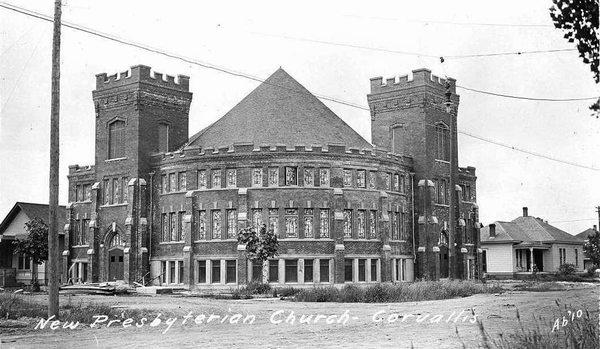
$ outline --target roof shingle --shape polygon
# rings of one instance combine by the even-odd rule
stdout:
[[[496,226],[496,235],[493,239],[489,235],[489,226],[483,227],[480,233],[482,242],[561,242],[568,242],[580,243],[581,240],[572,235],[557,228],[545,222],[541,219],[535,217],[527,216],[525,217],[519,217],[510,222],[495,222]]]
[[[298,145],[306,146],[335,144],[362,149],[371,149],[372,145],[362,137],[305,88],[286,72],[281,67],[220,119],[190,138],[188,145],[206,148],[219,148],[228,147],[238,143],[252,144],[256,146],[267,145],[284,145],[291,147]]]

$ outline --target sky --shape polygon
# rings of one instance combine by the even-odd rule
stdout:
[[[387,2],[317,1],[285,2],[245,1],[115,1],[64,0],[63,20],[203,62],[265,79],[280,66],[312,92],[365,106],[371,77],[381,76],[385,78],[409,74],[413,69],[428,68],[436,75],[456,78],[458,85],[497,93],[540,98],[574,98],[600,96],[600,87],[595,84],[588,65],[583,64],[576,51],[463,58],[450,56],[492,53],[574,48],[552,24],[548,10],[552,1],[399,1]],[[510,146],[506,148],[463,134],[459,134],[459,165],[477,167],[477,196],[482,224],[515,219],[526,205],[531,213],[574,235],[599,222],[595,209],[600,203],[600,120],[591,116],[588,107],[593,101],[547,102],[503,98],[459,89],[460,99],[458,130]],[[4,217],[16,201],[48,203],[50,83],[52,24],[0,8],[0,217]],[[97,73],[116,73],[141,63],[168,75],[190,75],[190,88],[194,95],[190,113],[190,136],[220,118],[259,83],[85,34],[63,27],[61,52],[60,203],[67,204],[68,165],[94,163],[94,110],[91,96]],[[370,141],[370,112],[325,100],[325,104],[365,138]],[[51,15],[54,1],[9,0],[10,4]],[[587,169],[515,151],[513,147],[597,169]],[[382,49],[372,50],[348,46],[360,46]],[[448,57],[441,64],[438,56]],[[333,45],[314,41],[339,43]]]

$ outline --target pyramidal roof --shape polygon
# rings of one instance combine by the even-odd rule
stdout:
[[[510,222],[506,222],[496,221],[496,235],[493,239],[489,235],[489,226],[481,228],[481,242],[487,242],[495,241],[498,242],[502,241],[511,242],[563,242],[567,243],[574,242],[581,242],[578,238],[547,223],[541,219],[530,216],[518,217]]]
[[[236,143],[252,143],[256,147],[263,145],[284,145],[291,147],[298,145],[312,146],[316,145],[325,146],[329,144],[342,145],[362,149],[371,149],[372,145],[363,138],[325,105],[285,71],[281,67],[221,118],[206,128],[191,137],[187,145],[205,148],[211,147],[216,149],[230,146]]]

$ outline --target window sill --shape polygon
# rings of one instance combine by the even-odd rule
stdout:
[[[335,239],[327,238],[277,238],[281,241],[292,242],[312,241],[322,241],[333,242],[334,240]]]
[[[194,243],[202,243],[219,242],[237,242],[237,239],[206,239],[204,240],[195,240]]]
[[[172,192],[163,193],[159,194],[162,196],[163,195],[178,194],[184,194],[188,192],[186,191],[170,191]]]
[[[170,245],[183,244],[186,242],[184,241],[170,241],[168,242],[159,242],[159,245]]]
[[[446,160],[439,159],[435,159],[435,161],[441,163],[450,164],[450,161]]]
[[[104,208],[115,207],[127,206],[129,204],[127,202],[123,203],[117,204],[101,205],[100,208]]]
[[[357,242],[381,242],[381,240],[380,239],[376,239],[360,238],[344,238],[344,241]]]
[[[125,160],[128,158],[126,157],[122,157],[118,158],[106,159],[105,162],[115,162]]]
[[[81,248],[86,247],[84,248],[89,248],[89,245],[87,244],[83,245],[74,245],[70,247],[75,248]]]
[[[451,206],[448,204],[441,204],[435,203],[434,206],[449,208]]]
[[[89,204],[93,202],[90,200],[86,200],[84,201],[79,201],[71,202],[74,204]]]

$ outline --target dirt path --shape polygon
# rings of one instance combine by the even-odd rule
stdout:
[[[516,308],[520,312],[523,322],[531,327],[535,324],[534,317],[543,317],[547,323],[538,322],[541,327],[551,329],[551,323],[559,314],[555,301],[571,305],[570,309],[598,311],[599,295],[597,287],[564,291],[542,292],[509,292],[498,295],[487,294],[449,300],[403,303],[372,304],[324,303],[299,303],[274,299],[261,299],[233,301],[171,296],[134,297],[74,296],[71,301],[92,301],[132,308],[164,312],[178,318],[165,333],[167,317],[161,315],[161,324],[155,327],[148,326],[154,317],[150,318],[141,328],[131,327],[124,329],[121,323],[114,323],[109,327],[92,328],[88,325],[83,325],[76,329],[36,330],[29,328],[16,333],[0,334],[0,348],[114,348],[198,347],[213,348],[306,348],[310,347],[333,348],[359,347],[364,348],[409,348],[413,343],[415,348],[452,348],[461,347],[463,342],[469,347],[475,347],[481,338],[477,324],[472,323],[472,309],[490,333],[510,333],[517,327]],[[348,310],[348,319],[345,324],[327,324],[322,317],[317,324],[298,324],[300,314],[313,315],[313,321],[318,314],[337,316],[332,320],[337,320]],[[210,314],[230,317],[223,323],[215,319],[209,323],[195,324],[196,316],[204,313],[207,319]],[[243,317],[249,314],[256,316],[253,324],[232,323],[228,321],[237,312]],[[269,318],[278,310],[284,312],[273,317],[275,321],[283,320],[293,311],[297,317],[296,324],[281,323],[273,324]],[[388,316],[394,313],[405,315],[412,314],[402,322],[401,318],[392,323],[387,322]],[[183,317],[191,312],[192,316],[182,325]],[[134,319],[132,324],[139,323],[140,319]]]

